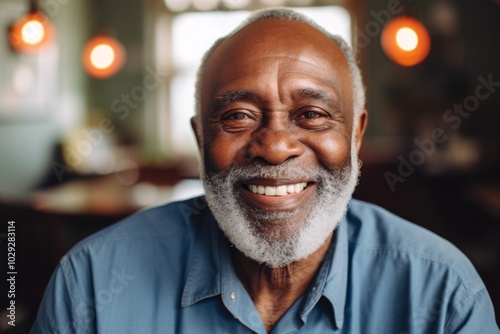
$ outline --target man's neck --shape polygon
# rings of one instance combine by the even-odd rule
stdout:
[[[301,295],[305,293],[309,287],[322,263],[330,245],[332,238],[332,234],[315,252],[305,259],[293,262],[284,267],[278,268],[271,268],[264,264],[261,264],[245,256],[234,247],[231,248],[232,259],[236,274],[252,300],[268,332],[270,331],[281,317]]]

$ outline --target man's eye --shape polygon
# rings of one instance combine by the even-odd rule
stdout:
[[[328,118],[328,115],[327,115],[323,112],[312,110],[302,112],[299,116],[299,120],[313,121],[317,121],[321,119],[325,119]]]
[[[297,124],[302,127],[306,129],[314,130],[318,130],[322,129],[329,124],[330,119],[329,115],[325,111],[315,110],[303,110],[298,116],[296,120]]]
[[[302,116],[306,119],[313,119],[317,118],[321,116],[319,113],[312,111],[308,111],[302,114]]]
[[[230,111],[225,114],[221,116],[220,121],[221,125],[225,131],[230,132],[238,132],[255,126],[257,120],[255,118],[250,112],[246,111],[239,111],[233,110],[235,111]]]
[[[226,120],[242,120],[248,117],[247,116],[247,115],[243,113],[234,113],[226,117],[223,118]]]

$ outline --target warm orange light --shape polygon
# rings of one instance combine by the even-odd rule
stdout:
[[[45,29],[43,25],[39,20],[34,19],[25,23],[21,29],[21,37],[23,41],[27,44],[32,45],[39,45],[43,40],[45,36]]]
[[[99,79],[104,79],[112,76],[118,72],[123,67],[126,55],[122,44],[114,38],[106,36],[97,36],[88,41],[84,49],[82,59],[85,70],[92,76]]]
[[[115,53],[113,49],[110,45],[106,44],[99,44],[93,48],[90,54],[90,61],[93,66],[98,69],[105,69],[113,65],[115,58]]]
[[[430,37],[424,25],[414,18],[408,17],[398,17],[387,23],[382,32],[381,39],[382,48],[388,57],[397,64],[404,66],[413,66],[423,61],[427,56],[430,50]]]
[[[405,51],[412,51],[416,49],[419,41],[417,33],[412,29],[407,27],[404,27],[399,29],[396,33],[396,42],[399,47]]]
[[[53,39],[54,30],[51,24],[47,18],[38,12],[31,12],[20,19],[11,27],[9,37],[10,43],[15,51],[20,52],[27,52],[25,53],[35,52],[45,45],[49,44]]]

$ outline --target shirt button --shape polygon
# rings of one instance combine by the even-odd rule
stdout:
[[[233,292],[231,292],[230,297],[233,303],[234,302],[236,301],[236,294]]]

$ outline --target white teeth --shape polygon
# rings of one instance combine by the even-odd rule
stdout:
[[[274,196],[276,193],[276,187],[266,186],[265,189],[265,195],[268,196]]]
[[[287,186],[285,185],[280,186],[276,187],[276,192],[275,194],[279,196],[286,195],[287,193]]]
[[[261,185],[260,185],[258,186],[257,187],[257,193],[260,194],[265,194],[265,187]],[[254,191],[253,191],[254,193],[256,192]]]
[[[267,196],[285,196],[289,194],[301,192],[307,186],[307,182],[301,182],[301,183],[285,185],[277,186],[272,186],[252,185],[248,185],[248,189],[253,193],[257,194],[261,194]]]

